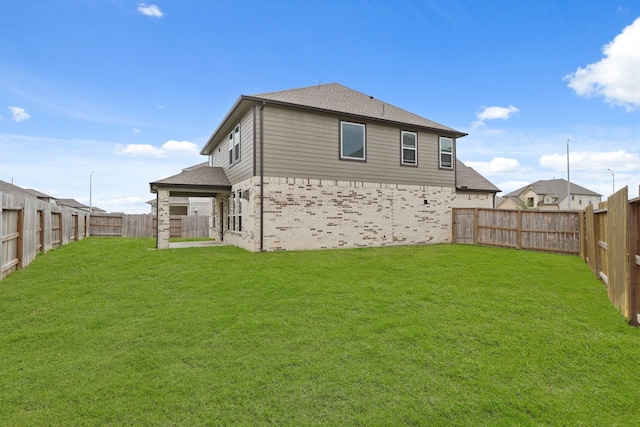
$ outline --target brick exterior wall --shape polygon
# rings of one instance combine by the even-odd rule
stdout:
[[[453,207],[458,208],[494,208],[494,194],[480,193],[462,192],[458,192],[453,203]]]
[[[170,199],[168,190],[158,190],[157,200],[158,204],[157,209],[157,249],[169,249],[170,229]]]
[[[271,251],[366,247],[446,243],[451,242],[451,207],[456,194],[452,187],[415,186],[341,181],[265,177],[264,216],[264,250]],[[249,197],[242,201],[242,219],[243,227],[241,231],[225,230],[224,242],[253,251],[260,251],[260,190],[259,177],[254,177],[233,186],[233,193],[241,192]]]

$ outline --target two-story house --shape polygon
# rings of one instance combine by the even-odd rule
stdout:
[[[451,208],[456,197],[456,140],[465,134],[338,84],[327,84],[252,96],[240,96],[203,147],[201,153],[209,158],[207,163],[188,168],[178,175],[150,183],[152,192],[157,194],[158,218],[158,248],[168,247],[168,221],[170,197],[212,197],[211,236],[228,243],[253,251],[262,251],[400,245],[450,242],[451,236]],[[479,192],[491,208],[497,188],[484,186]],[[473,188],[460,189],[473,193]]]
[[[582,210],[588,205],[593,203],[596,207],[601,200],[602,195],[578,185],[574,183],[570,183],[570,188],[566,179],[554,179],[550,180],[540,180],[513,191],[503,196],[502,202],[497,207],[500,209],[525,209],[548,210]]]

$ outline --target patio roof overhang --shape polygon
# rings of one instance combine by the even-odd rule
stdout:
[[[231,185],[222,167],[210,167],[206,162],[192,167],[183,169],[181,173],[150,183],[150,189],[152,193],[156,193],[160,190],[168,190],[171,197],[213,197],[217,194],[224,193],[229,193],[231,190]]]
[[[151,187],[151,192],[156,194],[159,189],[168,190],[170,197],[214,197],[218,194],[231,192],[231,186],[205,186],[183,185],[165,185],[161,184],[155,185],[152,182]]]

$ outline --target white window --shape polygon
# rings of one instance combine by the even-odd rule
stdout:
[[[401,135],[402,165],[417,165],[417,134],[413,132],[403,131],[402,130]]]
[[[230,133],[228,138],[229,142],[228,148],[229,150],[229,164],[232,164],[240,160],[240,147],[241,149],[240,140],[240,127],[241,126],[237,125],[234,130]]]
[[[440,168],[453,169],[453,142],[452,138],[446,137],[440,137],[439,139],[440,151],[439,149],[440,155],[439,164]]]
[[[229,196],[227,206],[227,229],[234,231],[242,231],[242,191],[232,192]]]
[[[364,124],[345,122],[341,122],[340,147],[340,159],[359,160],[366,160],[366,149],[365,126]]]

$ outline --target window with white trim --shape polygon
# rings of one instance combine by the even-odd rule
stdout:
[[[233,164],[240,160],[240,147],[241,149],[240,140],[240,125],[237,125],[231,133],[230,133],[228,137],[229,145],[228,143],[229,157],[229,164]]]
[[[402,156],[401,165],[410,165],[414,166],[417,165],[417,133],[413,132],[405,131],[401,131],[401,144]]]
[[[439,168],[453,169],[453,139],[448,137],[439,137]]]
[[[237,192],[232,192],[229,196],[227,206],[227,229],[233,231],[242,231],[242,190]]]
[[[363,124],[342,121],[340,131],[340,159],[357,160],[366,160],[366,148],[365,125]]]

